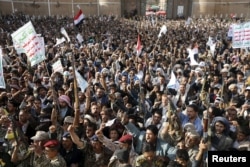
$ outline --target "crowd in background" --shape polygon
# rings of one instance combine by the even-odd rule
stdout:
[[[0,88],[0,166],[37,167],[123,167],[127,166],[138,167],[188,166],[189,167],[206,166],[208,150],[217,151],[235,151],[250,150],[250,126],[249,122],[250,114],[250,82],[248,78],[250,74],[250,56],[248,48],[232,48],[232,38],[227,36],[230,24],[244,22],[244,18],[194,18],[187,20],[167,20],[163,18],[137,17],[130,19],[124,19],[113,16],[87,17],[79,26],[73,26],[73,18],[47,17],[34,17],[21,14],[0,15],[0,42],[2,53],[2,61],[3,75],[6,85],[6,89]],[[46,58],[43,62],[31,67],[25,53],[17,54],[11,38],[11,34],[31,19],[37,33],[44,37],[46,53]],[[87,82],[88,86],[84,91],[74,86],[74,69],[76,69]],[[65,28],[71,40],[56,46],[56,39],[63,37],[60,32],[61,27]],[[63,67],[63,73],[54,72],[52,66],[57,60],[61,60]],[[168,86],[171,79],[175,74],[178,84],[177,89]],[[189,51],[194,49],[198,51],[194,56],[197,65],[192,65]],[[141,54],[137,53],[138,33],[140,37],[142,47]],[[207,44],[209,37],[215,45],[215,50],[211,52],[211,48]],[[167,32],[158,36],[160,29],[165,24],[167,28]],[[79,32],[83,37],[83,42],[79,42],[76,37]],[[75,114],[80,113],[79,120]],[[78,98],[79,106],[75,105]]]

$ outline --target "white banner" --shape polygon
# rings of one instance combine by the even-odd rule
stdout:
[[[83,37],[79,32],[76,37],[79,43],[81,44],[84,40],[83,41]]]
[[[75,73],[77,81],[78,87],[80,87],[80,88],[83,93],[88,86],[88,83],[81,75],[76,69],[75,72]]]
[[[60,45],[62,43],[66,41],[64,37],[60,38],[56,38],[56,44],[54,46]]]
[[[54,72],[59,72],[63,74],[63,67],[61,61],[62,60],[58,60],[52,65],[53,71]]]
[[[0,88],[5,89],[6,87],[6,86],[3,73],[2,59],[2,55],[3,57],[2,53],[2,49],[0,49]]]
[[[178,90],[180,85],[179,82],[176,77],[173,71],[171,73],[171,77],[169,83],[167,84],[167,88],[175,89],[177,91]]]
[[[31,22],[28,22],[23,26],[13,33],[11,34],[13,42],[14,43],[24,49],[28,59],[30,61],[31,65],[32,66],[33,66],[39,63],[45,59],[45,55],[44,42],[43,38],[39,37],[36,33],[34,28]]]

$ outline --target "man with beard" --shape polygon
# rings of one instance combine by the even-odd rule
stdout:
[[[61,122],[58,122],[62,125],[65,118],[65,117],[69,116],[73,116],[74,114],[70,101],[70,98],[69,97],[65,95],[61,95],[59,98],[59,107],[60,105],[59,120]]]

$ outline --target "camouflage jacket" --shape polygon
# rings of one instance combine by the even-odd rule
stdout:
[[[105,147],[103,147],[103,151],[98,159],[96,159],[95,152],[94,152],[92,147],[90,143],[87,142],[86,144],[85,142],[86,146],[84,149],[82,149],[84,156],[85,160],[84,161],[84,166],[87,167],[94,167],[107,166],[109,162],[109,160],[111,157],[113,153],[112,151]]]
[[[43,166],[46,167],[67,167],[66,163],[63,157],[58,153],[57,157],[55,159],[51,160],[48,166]]]
[[[150,161],[152,162],[150,164],[148,160],[147,162],[147,160],[143,155],[139,155],[141,156],[138,156],[136,160],[136,164],[135,167],[164,167],[165,165],[163,161],[161,160],[156,156],[154,160]]]
[[[48,166],[50,162],[50,160],[46,158],[45,154],[42,154],[40,157],[36,156],[34,152],[31,152],[29,156],[23,160],[21,161],[20,162],[17,166],[18,167],[46,167],[44,166],[48,167]]]

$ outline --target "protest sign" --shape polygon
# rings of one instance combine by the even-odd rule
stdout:
[[[63,71],[63,67],[62,64],[60,60],[58,60],[52,65],[53,71],[54,72],[60,72],[62,75]]]
[[[75,70],[75,73],[77,81],[78,87],[80,87],[81,91],[82,92],[86,91],[85,90],[88,86],[88,82],[83,78],[79,72]]]
[[[239,24],[235,24],[233,27],[233,37],[232,35],[233,48],[241,48],[250,47],[250,22],[246,22],[246,23]]]
[[[24,49],[28,59],[30,62],[31,66],[33,66],[41,62],[45,59],[45,55],[44,42],[43,38],[38,36],[36,33],[34,28],[31,22],[28,22],[23,26],[13,33],[11,34],[13,42],[14,43],[18,45],[22,48]]]

